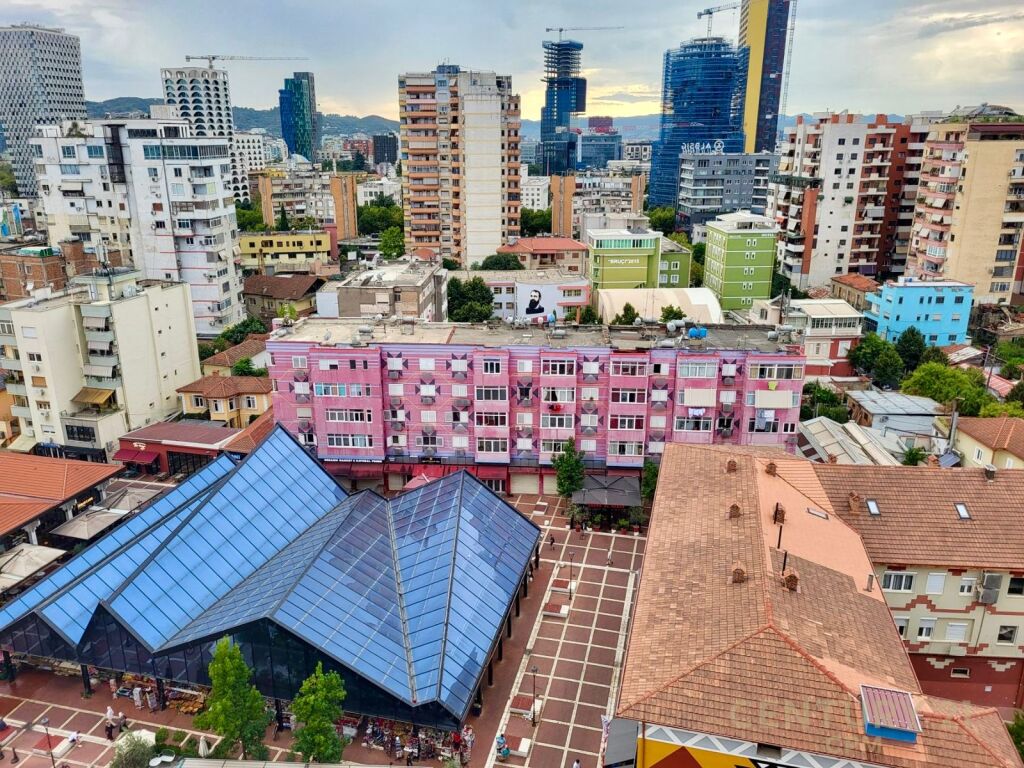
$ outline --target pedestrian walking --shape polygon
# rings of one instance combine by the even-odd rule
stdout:
[[[548,538],[549,546],[550,548],[554,548],[556,543],[555,536],[554,538],[553,534],[549,534],[549,540]]]
[[[70,744],[74,747],[81,747],[81,737],[80,732],[74,731],[69,735],[68,740]]]
[[[573,763],[572,768],[582,768],[581,762],[579,758],[575,759]]]
[[[119,711],[117,719],[117,725],[119,734],[125,730],[127,726],[127,719],[125,714],[123,711]]]
[[[113,722],[115,718],[115,714],[112,706],[107,706],[105,716],[108,722]]]
[[[108,720],[105,726],[105,731],[106,737],[108,741],[113,741],[114,735],[114,725],[113,721]]]
[[[137,709],[142,709],[143,705],[142,690],[141,686],[137,685],[132,689],[132,695],[133,701]]]
[[[112,700],[116,700],[118,692],[118,685],[116,680],[113,676],[109,680],[109,688],[112,696]]]

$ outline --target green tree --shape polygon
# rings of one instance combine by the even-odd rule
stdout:
[[[926,345],[924,337],[916,327],[910,326],[901,334],[896,343],[896,350],[903,362],[907,373],[911,372],[917,368],[926,349]]]
[[[198,356],[201,361],[206,359],[212,356],[218,352],[215,346],[212,342],[198,342]]]
[[[368,204],[358,207],[357,212],[358,229],[361,235],[367,235],[378,234],[392,227],[403,229],[404,224],[403,211],[389,195],[379,195]]]
[[[919,366],[904,382],[901,389],[904,393],[928,397],[941,404],[951,404],[956,398],[959,402],[958,409],[963,416],[977,416],[985,405],[996,401],[992,395],[988,393],[985,384],[984,374],[978,369],[949,368],[938,363],[927,363]]]
[[[302,755],[304,762],[340,763],[345,743],[336,731],[335,723],[343,714],[343,705],[346,693],[341,677],[334,671],[324,673],[322,663],[318,662],[315,671],[303,683],[292,704],[292,712],[302,725],[294,733],[294,750]]]
[[[0,161],[0,191],[13,195],[18,195],[18,189],[12,166],[8,163]]]
[[[645,459],[642,470],[641,485],[641,494],[643,499],[649,502],[653,500],[657,484],[659,472],[659,466],[650,460]]]
[[[400,178],[403,176],[403,172],[402,163],[400,159],[396,162],[395,170],[396,176]]]
[[[791,297],[795,299],[808,298],[808,294],[796,288],[786,276],[778,272],[772,272],[771,293],[773,297],[781,295],[788,292]]]
[[[894,387],[899,384],[904,374],[903,362],[893,346],[889,345],[882,350],[875,361],[872,371],[872,377],[875,382],[882,386]]]
[[[688,250],[692,250],[692,246],[688,237],[685,232],[680,231],[678,232],[674,232],[666,235],[667,239],[672,241]]]
[[[304,216],[306,217],[301,217],[291,222],[291,231],[310,230],[314,230],[320,228],[315,218],[310,216]]]
[[[628,301],[623,307],[622,312],[614,317],[610,325],[632,325],[639,315],[636,310]]]
[[[863,372],[869,372],[873,369],[878,358],[882,351],[892,345],[873,332],[869,332],[861,339],[860,343],[850,349],[846,356],[853,367]]]
[[[803,389],[803,396],[801,400],[800,420],[805,421],[820,416],[825,416],[841,423],[845,423],[848,419],[848,413],[838,394],[833,391],[814,382],[808,382]]]
[[[244,320],[234,325],[230,326],[222,332],[218,338],[230,345],[235,345],[240,343],[246,339],[250,334],[262,334],[267,332],[266,326],[259,318],[253,317],[249,317]]]
[[[1016,363],[1006,363],[1000,370],[1000,376],[1009,380],[1020,380],[1022,376],[1022,369],[1020,365]]]
[[[516,255],[511,253],[495,253],[483,259],[475,269],[484,270],[522,270],[524,268]]]
[[[255,376],[255,370],[256,370],[252,364],[251,358],[243,357],[234,364],[231,369],[231,374],[234,376]]]
[[[933,346],[929,346],[924,351],[919,361],[918,365],[925,363],[936,362],[945,365],[949,365],[949,360],[947,356],[939,347]]]
[[[110,764],[110,768],[148,768],[149,762],[153,757],[153,749],[141,736],[128,731],[116,744],[113,758]]]
[[[902,461],[902,465],[912,466],[916,466],[924,462],[927,457],[928,453],[925,449],[917,446],[913,446],[906,449]]]
[[[448,285],[448,312],[449,320],[456,322],[484,322],[490,319],[493,313],[493,292],[480,277],[474,277],[466,281],[455,278],[450,279]]]
[[[289,302],[280,306],[276,315],[287,323],[292,323],[298,319],[298,312],[296,309],[294,304]]]
[[[1005,397],[1005,402],[1015,402],[1024,404],[1024,380],[1014,385]]]
[[[236,205],[236,218],[239,232],[266,232],[268,228],[263,219],[262,213],[259,209],[245,208],[240,208]]]
[[[551,232],[551,208],[537,210],[535,209],[522,208],[520,214],[520,227],[521,235],[525,237],[532,237],[541,234]]]
[[[401,229],[394,227],[390,227],[381,233],[379,249],[381,256],[386,259],[393,259],[405,254],[405,249],[404,238]]]
[[[703,286],[704,270],[704,264],[695,260],[692,260],[690,266],[690,287],[699,287]]]
[[[1009,402],[992,402],[988,403],[982,407],[978,415],[982,417],[989,418],[1003,416],[1007,416],[1019,418],[1024,418],[1024,405],[1014,400]]]
[[[442,257],[442,267],[447,270],[454,271],[461,270],[462,266],[458,260],[452,258],[446,257]]]
[[[558,494],[566,498],[570,498],[574,492],[583,488],[585,470],[583,458],[583,454],[576,449],[574,439],[568,438],[562,451],[553,459],[552,464],[556,471],[556,486]]]
[[[1012,740],[1022,758],[1024,758],[1024,711],[1017,710],[1014,715],[1013,721],[1007,727]]]
[[[685,313],[678,307],[674,305],[668,305],[664,307],[663,306],[660,317],[660,322],[665,323],[675,320],[681,320],[686,317]]]
[[[583,308],[578,322],[582,325],[596,325],[600,324],[600,319],[595,309],[592,306],[588,305]]]
[[[216,645],[209,667],[211,690],[206,702],[206,709],[194,718],[197,728],[210,730],[224,738],[230,746],[241,745],[241,759],[262,759],[267,750],[261,741],[270,719],[261,694],[252,683],[252,673],[243,659],[240,648],[224,636]]]
[[[276,224],[277,231],[285,232],[291,229],[286,211],[283,203],[279,207],[279,212]]]
[[[656,230],[665,235],[669,235],[675,231],[676,219],[675,209],[670,206],[663,206],[649,210],[647,214],[649,218],[651,229]]]
[[[703,265],[705,261],[706,249],[706,243],[700,242],[702,243],[696,243],[692,245],[692,257],[694,262],[698,264]]]

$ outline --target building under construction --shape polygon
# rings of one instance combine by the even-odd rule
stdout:
[[[571,116],[584,112],[586,108],[586,79],[580,76],[582,43],[571,40],[559,40],[543,42],[544,51],[546,92],[541,115],[541,135],[542,165],[545,175],[557,175],[575,169],[578,137],[571,129]]]

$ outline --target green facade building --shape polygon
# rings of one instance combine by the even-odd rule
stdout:
[[[707,237],[704,270],[704,285],[715,293],[723,310],[745,310],[750,308],[754,300],[770,298],[776,248],[777,226],[771,218],[743,211],[723,215],[707,223]]]
[[[647,229],[608,229],[590,230],[588,234],[589,264],[588,270],[594,291],[606,289],[656,288],[661,287],[684,288],[689,286],[690,256],[689,251],[664,238],[660,232]]]

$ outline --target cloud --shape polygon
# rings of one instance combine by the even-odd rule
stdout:
[[[659,99],[659,95],[653,92],[643,93],[635,93],[627,91],[617,91],[599,96],[590,96],[588,93],[588,102],[613,103],[623,103],[646,102]]]
[[[919,26],[917,36],[919,38],[926,39],[955,31],[993,24],[1005,25],[1011,22],[1024,20],[1024,11],[1012,14],[992,13],[981,13],[951,14],[935,17]]]

